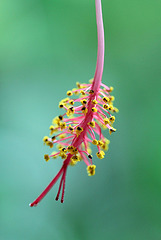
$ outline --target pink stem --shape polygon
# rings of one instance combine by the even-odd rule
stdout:
[[[64,201],[65,185],[66,176],[67,166],[64,171],[63,178],[62,176],[63,180],[63,187],[62,192],[61,203],[65,202]]]
[[[55,199],[57,201],[58,201],[61,189],[63,181],[64,173],[63,173],[60,183],[57,195]]]
[[[94,91],[98,91],[99,88],[101,83],[103,70],[104,62],[104,29],[103,24],[102,11],[101,0],[95,0],[96,12],[97,29],[98,41],[97,61],[95,74],[94,79],[92,86],[92,88]]]
[[[50,190],[59,178],[62,173],[64,169],[64,163],[63,165],[56,176],[54,178],[46,188],[35,201],[29,204],[30,207],[36,206],[45,196]]]

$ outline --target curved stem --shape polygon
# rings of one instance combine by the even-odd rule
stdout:
[[[104,62],[104,29],[103,24],[102,11],[101,0],[95,0],[96,12],[97,29],[98,41],[97,61],[95,74],[94,79],[92,86],[92,89],[97,92],[100,86],[102,78]]]
[[[31,207],[35,206],[43,199],[53,186],[59,178],[61,175],[64,169],[64,163],[63,165],[57,174],[54,178],[49,184],[46,188],[35,201],[34,199],[34,202],[30,203],[29,206]]]

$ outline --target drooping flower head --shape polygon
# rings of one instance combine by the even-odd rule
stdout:
[[[60,177],[60,183],[56,199],[58,201],[61,190],[62,192],[61,201],[63,204],[65,187],[66,175],[68,166],[74,166],[81,161],[84,161],[89,176],[95,175],[96,164],[92,164],[96,157],[91,155],[91,146],[92,144],[97,146],[97,150],[96,155],[99,159],[103,159],[105,156],[105,152],[108,148],[109,140],[105,138],[102,132],[102,129],[108,129],[110,134],[116,130],[113,126],[115,119],[112,113],[119,112],[117,108],[113,106],[114,96],[110,95],[114,87],[109,87],[102,83],[102,77],[104,62],[104,33],[101,0],[95,0],[96,10],[97,29],[98,39],[98,46],[96,70],[95,73],[94,78],[89,81],[89,83],[76,83],[76,87],[71,90],[67,91],[67,97],[59,102],[59,108],[65,110],[65,112],[54,118],[51,126],[50,127],[50,137],[44,136],[43,142],[51,148],[55,145],[57,145],[57,152],[52,152],[49,156],[48,154],[44,155],[45,160],[48,161],[52,158],[62,157],[63,161],[62,167],[54,178],[46,188],[35,201],[30,204],[31,207],[37,205],[53,186]]]

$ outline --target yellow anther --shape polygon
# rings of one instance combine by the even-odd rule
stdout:
[[[72,96],[73,95],[72,91],[68,90],[70,91],[67,91],[67,96]]]
[[[74,105],[74,101],[72,99],[71,101],[70,99],[69,104]]]
[[[60,155],[62,159],[66,159],[67,157],[67,156],[64,152],[60,152],[60,154],[58,155]]]
[[[70,125],[69,124],[68,130],[71,132],[75,131],[74,130],[74,128]]]
[[[66,134],[64,133],[60,135],[59,134],[59,139],[62,139],[66,137]]]
[[[95,105],[98,103],[97,100],[93,99],[95,100],[92,100],[92,103]]]
[[[78,150],[79,149],[75,148],[74,147],[73,154],[78,154]]]
[[[51,136],[55,131],[55,128],[52,124],[49,128]]]
[[[110,98],[110,101],[114,101],[115,99],[115,97],[113,96],[108,97]]]
[[[48,136],[46,136],[43,138],[43,142],[46,143],[48,142]]]
[[[94,94],[94,90],[89,90],[89,94]]]
[[[60,151],[64,153],[68,152],[67,151],[67,149],[66,148],[62,148]]]
[[[45,144],[51,148],[53,147],[53,143],[49,141]]]
[[[80,93],[76,90],[79,90],[77,88],[73,88],[72,90],[75,95],[78,95]]]
[[[106,125],[102,124],[101,126],[105,131],[108,127]]]
[[[62,130],[66,128],[66,123],[65,122],[61,122],[60,125],[61,130]]]
[[[109,124],[110,122],[108,118],[104,118],[104,122],[105,124]]]
[[[105,142],[106,144],[110,144],[110,140],[106,138],[105,137]]]
[[[70,145],[72,146],[68,146],[67,148],[68,152],[70,152],[72,154],[74,150],[74,146]]]
[[[116,131],[116,129],[114,128],[113,128],[109,129],[110,136],[111,134],[111,133]]]
[[[107,151],[109,147],[108,144],[104,143],[103,146],[101,146],[102,149],[106,151]]]
[[[115,89],[113,87],[110,87],[109,92],[111,92]]]
[[[60,144],[59,144],[55,147],[57,147],[57,149],[61,151],[61,149],[65,146],[63,146]]]
[[[94,128],[95,127],[95,123],[96,122],[92,121],[88,123],[88,125]]]
[[[52,156],[53,159],[55,159],[59,156],[54,154],[58,153],[55,151],[54,150],[51,154],[51,155],[55,155],[56,156]]]
[[[93,111],[91,112],[97,112],[97,110],[94,106],[91,110]]]
[[[61,122],[63,120],[63,116],[61,115],[58,116],[58,117]]]
[[[88,176],[92,176],[95,175],[95,171],[96,165],[89,165],[87,168],[87,170]]]
[[[110,142],[106,137],[104,140],[105,141],[102,147],[101,148],[106,151],[108,150],[109,146],[108,146]]]
[[[60,121],[59,117],[55,117],[52,121],[53,124],[55,124],[59,125]]]
[[[80,87],[80,83],[78,82],[76,82],[76,85],[79,89]]]
[[[105,154],[104,151],[99,151],[101,152],[97,152],[96,154],[99,159],[103,159]]]
[[[78,155],[73,155],[71,158],[72,160],[77,162],[81,160],[80,159]]]
[[[55,136],[52,136],[51,140],[52,139],[53,142],[56,138]]]
[[[114,123],[115,121],[115,116],[111,116],[109,119],[111,123]]]
[[[89,147],[88,146],[87,151],[90,155],[92,153],[92,149]]]
[[[110,101],[111,100],[107,97],[103,97],[103,101],[106,103]]]
[[[77,161],[74,161],[71,157],[70,161],[69,165],[70,163],[70,166],[75,166],[77,163]]]
[[[95,138],[92,142],[93,145],[98,145],[98,142]]]
[[[103,104],[103,108],[106,109],[110,108],[109,107],[107,104]]]
[[[115,107],[113,107],[112,111],[118,113],[119,111],[119,109]]]
[[[102,147],[104,144],[104,142],[100,140],[98,140],[98,146]]]
[[[59,108],[63,108],[64,106],[61,102],[59,105]]]
[[[113,110],[113,106],[111,105],[109,105],[109,110]]]
[[[77,136],[79,136],[83,130],[83,128],[79,126],[76,128],[76,132]]]
[[[82,113],[86,114],[88,111],[88,110],[85,106],[83,107],[82,107],[81,111],[82,109]]]
[[[84,97],[85,93],[82,89],[80,92]]]
[[[69,107],[71,108],[68,108],[66,115],[69,116],[72,114],[74,114],[74,107]]]
[[[50,160],[50,158],[48,154],[45,154],[44,157],[45,160],[48,161]]]
[[[69,98],[68,97],[63,99],[59,102],[62,103],[66,103],[71,99]]]
[[[87,100],[86,99],[82,99],[81,101],[82,105],[86,105],[87,104]]]

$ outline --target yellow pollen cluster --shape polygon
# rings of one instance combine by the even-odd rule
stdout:
[[[76,148],[73,146],[68,146],[67,148],[68,152],[72,154],[73,156],[73,154],[77,154],[78,152],[77,148]]]
[[[66,127],[66,123],[65,122],[61,122],[59,126],[60,126],[61,130],[65,129]]]
[[[97,110],[94,106],[91,110],[93,111],[91,112],[97,112]]]
[[[98,103],[97,100],[93,99],[95,100],[92,100],[92,103],[95,105]]]
[[[108,91],[108,92],[112,92],[114,89],[115,88],[111,87],[110,88]]]
[[[76,165],[79,160],[80,162],[80,157],[77,155],[73,155],[70,159],[70,164],[71,166],[75,166]]]
[[[114,123],[115,121],[115,116],[111,116],[109,119],[111,123]]]
[[[85,96],[85,92],[82,90],[79,92],[84,96]]]
[[[59,105],[59,108],[63,108],[64,106],[61,102]]]
[[[74,101],[72,99],[71,101],[70,99],[69,104],[74,105]]]
[[[86,114],[88,111],[88,109],[84,106],[81,108],[82,112],[82,113]]]
[[[94,90],[90,90],[89,93],[90,94],[94,94]]]
[[[80,102],[83,104],[81,105],[86,105],[87,104],[87,100],[86,99],[82,99]]]
[[[98,146],[102,147],[104,144],[104,142],[100,140],[98,140]]]
[[[76,129],[76,133],[78,137],[79,136],[83,130],[83,128],[78,126]]]
[[[104,118],[104,122],[105,124],[109,124],[110,122],[108,118]]]
[[[68,90],[70,91],[67,91],[67,96],[72,96],[72,94],[73,96],[72,91]]]
[[[47,161],[51,160],[50,159],[49,155],[45,154],[44,157],[45,160]]]
[[[67,157],[67,156],[64,152],[60,152],[59,157],[60,155],[62,159],[66,159]]]
[[[109,105],[108,109],[111,110],[113,109],[113,106],[111,105]]]
[[[98,145],[98,142],[95,138],[92,142],[93,145]]]
[[[44,143],[48,142],[48,136],[45,136],[43,139],[43,141]]]
[[[92,176],[95,175],[95,171],[96,165],[89,165],[87,168],[87,170],[88,176]]]
[[[59,156],[54,154],[58,153],[55,151],[54,150],[51,154],[51,155],[55,155],[56,156],[52,156],[53,159],[55,159]]]
[[[71,132],[75,131],[74,130],[74,128],[70,125],[69,124],[68,130]]]
[[[97,152],[96,154],[99,159],[103,159],[105,154],[104,151],[99,151],[101,152]]]
[[[65,138],[67,136],[65,135],[67,134],[63,133],[59,135],[58,138],[61,139]]]
[[[109,97],[110,101],[114,101],[115,99],[115,97],[113,96],[111,96]]]
[[[109,110],[109,106],[107,104],[103,104],[103,108],[107,110],[108,108]]]
[[[67,111],[66,115],[69,116],[73,114],[74,114],[74,108],[73,107],[69,107]]]
[[[110,101],[111,100],[107,97],[103,97],[103,101],[106,103]]]
[[[95,122],[93,121],[92,121],[87,124],[93,128],[95,128]]]
[[[111,133],[116,131],[116,129],[114,128],[113,128],[109,129],[110,136],[111,134]]]

